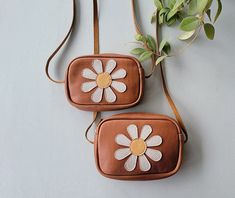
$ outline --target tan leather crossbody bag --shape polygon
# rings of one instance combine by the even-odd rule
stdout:
[[[97,0],[93,0],[94,28],[94,55],[84,56],[75,59],[69,64],[64,81],[57,81],[51,78],[48,71],[50,62],[66,41],[71,33],[74,26],[75,13],[75,0],[73,0],[73,21],[70,29],[64,40],[50,57],[47,62],[46,67],[46,73],[49,79],[57,83],[65,83],[66,94],[70,103],[80,109],[94,112],[94,119],[86,132],[86,137],[88,141],[94,145],[94,150],[97,168],[102,175],[109,178],[124,180],[144,180],[159,179],[171,176],[177,172],[181,166],[183,155],[183,145],[188,141],[188,135],[181,117],[168,91],[165,80],[163,67],[161,63],[159,64],[163,88],[164,92],[176,118],[176,120],[164,115],[145,113],[128,113],[115,115],[100,121],[96,129],[94,142],[88,138],[88,131],[97,118],[97,112],[101,111],[123,109],[136,105],[142,98],[144,86],[144,72],[139,61],[133,57],[124,55],[111,54],[99,54],[99,28]],[[135,9],[135,0],[131,0],[133,11],[133,16],[137,33],[142,34],[137,23]],[[152,57],[153,65],[157,57]],[[153,67],[151,74],[145,77],[150,77],[155,68]]]
[[[82,110],[97,112],[98,111],[103,111],[118,110],[128,108],[134,106],[139,103],[143,95],[144,79],[144,71],[139,61],[135,58],[131,56],[115,54],[114,53],[104,54],[100,54],[99,45],[99,35],[98,12],[97,1],[93,1],[94,5],[94,54],[76,58],[72,60],[67,69],[65,77],[65,80],[61,81],[54,80],[49,73],[49,66],[51,61],[64,44],[69,37],[75,25],[76,7],[75,0],[73,0],[73,20],[70,29],[65,38],[56,50],[49,58],[46,65],[46,74],[51,81],[58,83],[64,83],[67,99],[72,105]]]
[[[184,138],[180,127],[176,121],[166,116],[153,114],[141,113],[132,113],[130,114],[122,114],[113,116],[102,121],[96,129],[95,146],[95,154],[96,164],[99,171],[103,176],[110,178],[124,180],[148,180],[165,178],[175,174],[180,168],[182,161]]]

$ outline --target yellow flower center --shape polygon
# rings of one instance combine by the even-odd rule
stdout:
[[[97,79],[96,77],[96,82],[99,88],[106,88],[110,86],[112,82],[112,79],[109,73],[105,72],[104,73],[98,74]]]
[[[140,139],[136,139],[132,141],[130,145],[130,149],[133,155],[140,156],[144,154],[147,148],[147,146],[143,139],[139,138]]]

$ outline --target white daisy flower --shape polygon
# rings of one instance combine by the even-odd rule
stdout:
[[[115,81],[115,80],[125,78],[127,74],[126,70],[124,69],[118,69],[117,71],[113,72],[117,65],[116,61],[112,59],[108,60],[108,61],[105,67],[105,71],[103,71],[102,63],[101,60],[97,59],[93,61],[92,66],[96,73],[95,73],[91,70],[92,69],[86,68],[82,71],[82,75],[84,78],[92,80],[93,81],[86,82],[82,84],[81,89],[84,92],[89,92],[96,88],[96,90],[92,93],[91,98],[92,102],[98,103],[102,101],[103,95],[104,93],[105,100],[110,103],[111,103],[115,102],[117,98],[115,94],[112,89],[113,88],[117,91],[121,93],[125,92],[127,88],[125,84],[122,82]]]
[[[130,135],[131,139],[131,140],[123,134],[118,134],[115,139],[116,143],[119,145],[126,147],[127,148],[122,148],[115,151],[114,157],[118,160],[122,160],[128,157],[124,165],[124,167],[128,172],[132,171],[136,168],[137,162],[137,158],[139,163],[139,167],[141,171],[146,171],[150,170],[151,166],[150,162],[146,156],[148,156],[151,160],[156,161],[160,161],[162,157],[162,153],[158,150],[150,148],[148,147],[153,147],[158,146],[162,144],[162,139],[159,135],[155,135],[149,138],[148,139],[149,136],[152,132],[152,127],[149,125],[144,125],[141,130],[140,137],[138,137],[138,130],[136,125],[132,124],[127,127],[128,134]]]

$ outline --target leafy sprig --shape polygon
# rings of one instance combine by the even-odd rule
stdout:
[[[182,30],[182,34],[178,36],[178,40],[185,41],[191,40],[186,47],[192,44],[196,40],[199,35],[201,30],[204,29],[205,35],[209,40],[213,40],[215,36],[215,29],[214,25],[218,19],[221,13],[222,9],[222,5],[221,0],[158,0],[154,0],[155,10],[151,18],[151,23],[156,23],[156,26],[163,26],[176,27]],[[175,56],[171,54],[171,44],[167,40],[163,39],[159,44],[159,46],[156,45],[156,41],[153,37],[149,35],[145,35],[137,34],[135,38],[140,45],[140,47],[136,48],[131,51],[132,54],[138,56],[140,61],[144,61],[150,58],[154,58],[156,66],[161,62],[167,57]],[[214,17],[212,17],[212,3],[215,1],[217,2],[217,10]]]

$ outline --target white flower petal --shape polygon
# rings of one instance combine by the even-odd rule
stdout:
[[[148,148],[149,149],[147,149],[145,154],[151,159],[154,161],[156,161],[156,162],[161,160],[162,156],[162,153],[158,150],[156,150]]]
[[[105,72],[109,73],[109,74],[113,71],[116,66],[116,61],[112,59],[108,61],[106,65]]]
[[[102,63],[100,60],[97,59],[93,61],[92,66],[97,73],[98,74],[102,73],[103,72]]]
[[[107,102],[111,103],[115,102],[117,97],[116,96],[110,87],[106,88],[105,87],[105,91],[104,95],[105,93],[105,98]]]
[[[129,137],[128,139],[125,135],[121,134],[118,134],[115,139],[116,143],[123,146],[128,146],[129,148],[131,141],[129,139]]]
[[[121,82],[113,81],[112,82],[111,86],[117,91],[121,93],[125,92],[127,88],[125,84]]]
[[[97,88],[93,94],[91,96],[91,100],[96,103],[99,103],[102,99],[103,93],[103,89],[97,87]]]
[[[132,139],[133,140],[138,138],[138,130],[136,125],[132,124],[128,126],[127,129],[127,130],[129,134]]]
[[[91,70],[87,68],[82,71],[82,75],[83,77],[88,79],[95,80],[97,78],[97,74],[96,74]]]
[[[86,82],[82,84],[81,89],[83,92],[88,92],[95,88],[96,86],[97,88],[97,85],[95,81],[90,81],[92,82]]]
[[[140,137],[144,140],[151,134],[152,130],[151,126],[149,125],[144,125],[142,128]]]
[[[116,150],[114,155],[115,159],[120,160],[124,159],[125,158],[131,154],[131,152],[129,148],[124,148]]]
[[[131,155],[127,160],[124,165],[124,167],[128,172],[129,170],[129,172],[134,170],[136,166],[137,162],[137,156],[133,155]]]
[[[145,155],[141,155],[143,156],[139,156],[139,160],[138,158],[139,162],[140,170],[142,171],[146,171],[150,170],[151,166],[151,165]]]
[[[150,138],[146,140],[146,143],[148,147],[154,146],[158,146],[162,144],[162,138],[158,135],[154,135],[156,136],[153,136]]]
[[[127,74],[126,70],[124,69],[120,69],[116,71],[112,74],[111,75],[112,79],[118,79],[125,78]]]

